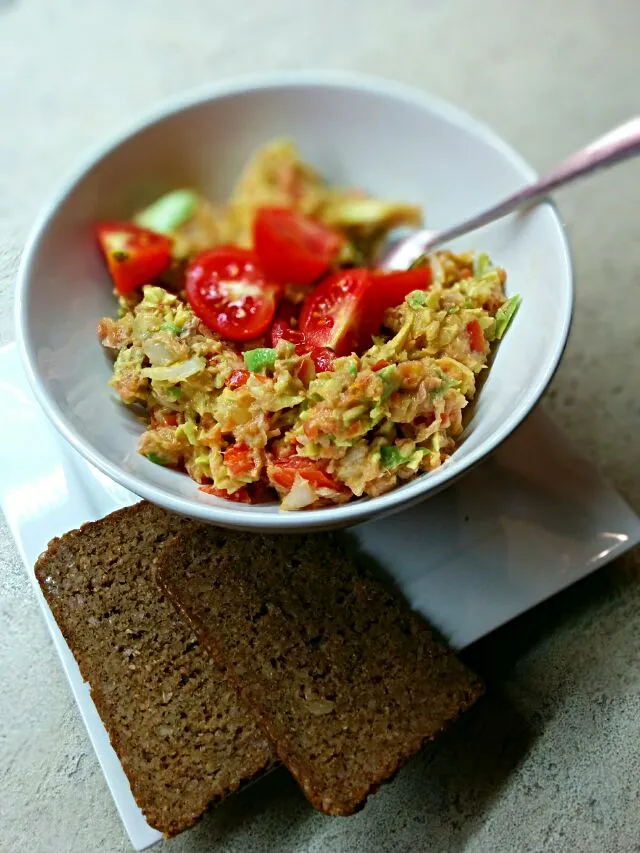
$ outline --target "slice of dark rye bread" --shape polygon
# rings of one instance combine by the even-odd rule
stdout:
[[[301,536],[248,536],[211,527],[194,526],[171,541],[159,557],[156,578],[166,593],[193,623],[200,640],[220,663],[226,665],[242,700],[255,712],[284,764],[290,770],[313,805],[329,815],[349,815],[362,806],[368,794],[396,773],[402,764],[478,698],[483,691],[478,679],[436,639],[424,621],[398,596],[389,591],[346,556],[340,542],[329,534]]]
[[[263,771],[274,759],[269,744],[251,714],[241,705],[218,665],[199,646],[190,625],[160,593],[151,565],[163,543],[185,524],[183,520],[143,501],[53,540],[35,566],[36,575],[55,618],[77,662],[131,785],[132,792],[148,823],[170,837],[190,826],[211,806]]]

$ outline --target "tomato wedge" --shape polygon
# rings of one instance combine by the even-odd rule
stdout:
[[[151,281],[168,269],[171,263],[171,241],[168,237],[126,222],[103,222],[96,225],[96,234],[117,292],[124,295]]]
[[[304,302],[300,318],[300,327],[308,344],[314,347],[325,347],[331,349],[339,356],[348,354],[357,348],[360,336],[359,325],[361,319],[363,299],[371,281],[371,273],[368,269],[354,268],[331,275],[323,281],[309,294]]]
[[[370,284],[363,298],[362,307],[362,317],[358,342],[361,350],[367,350],[372,344],[372,337],[380,332],[386,310],[401,304],[408,294],[416,290],[427,290],[431,283],[431,267],[420,267],[411,270],[386,272],[378,271],[371,271]]]
[[[261,208],[257,213],[254,224],[254,243],[255,251],[267,275],[277,282],[303,285],[312,283],[327,271],[336,259],[343,245],[343,237],[312,219],[290,209],[282,208]]]
[[[342,492],[345,488],[332,479],[317,462],[309,458],[295,455],[275,461],[269,468],[269,478],[272,483],[288,491],[292,488],[297,473],[306,481],[317,488],[326,488]]]
[[[191,261],[186,272],[186,288],[187,298],[194,312],[202,322],[225,338],[232,341],[245,341],[257,338],[269,327],[274,317],[280,293],[279,286],[269,282],[253,253],[237,247],[225,247],[203,251]]]
[[[289,342],[296,344],[296,351],[299,356],[306,351],[305,338],[303,332],[291,328],[285,320],[280,319],[276,319],[271,328],[271,338],[272,346],[276,347],[278,342],[283,339]]]

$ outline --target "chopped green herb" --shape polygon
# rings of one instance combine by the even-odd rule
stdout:
[[[181,328],[174,323],[167,322],[160,325],[160,330],[170,331],[176,335],[179,335],[181,332]]]
[[[400,381],[397,369],[395,365],[389,365],[377,371],[377,375],[383,380],[384,386],[382,397],[383,401],[387,399],[400,387]]]
[[[352,361],[350,362],[349,362],[347,366],[347,370],[350,376],[354,378],[357,376],[358,370],[356,364]]]
[[[255,373],[265,371],[274,367],[276,360],[276,350],[272,348],[258,348],[244,353],[244,358],[245,364],[248,370]]]
[[[164,460],[157,454],[153,452],[149,452],[151,453],[146,454],[147,458],[153,463],[163,466],[165,466],[169,463]]]
[[[395,446],[385,445],[380,448],[380,454],[383,465],[387,468],[397,467],[407,461],[403,456],[399,448]]]
[[[514,295],[501,306],[496,313],[495,320],[495,336],[499,341],[503,336],[516,313],[520,305],[521,301],[520,295]]]
[[[117,250],[112,253],[112,258],[118,262],[118,263],[122,263],[128,260],[129,256],[127,252],[121,250]]]
[[[168,193],[157,200],[137,215],[134,219],[136,225],[160,233],[166,234],[170,233],[190,219],[194,212],[199,200],[198,194],[189,189],[180,189]]]
[[[426,291],[417,290],[413,291],[406,296],[406,301],[414,310],[418,310],[423,307],[426,303],[428,295]]]
[[[176,400],[180,398],[182,394],[181,388],[177,387],[170,387],[166,389],[166,394]]]

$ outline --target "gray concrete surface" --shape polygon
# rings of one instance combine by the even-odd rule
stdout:
[[[493,125],[541,169],[638,109],[640,4],[634,0],[396,0],[393,4],[366,0],[183,0],[182,4],[151,0],[0,0],[0,344],[13,339],[11,304],[16,265],[31,222],[49,189],[86,148],[159,98],[211,78],[260,69],[315,67],[355,68],[414,83],[449,99]],[[286,853],[501,851],[640,852],[640,559],[636,552],[481,643],[470,656],[491,683],[490,698],[453,733],[415,760],[354,819],[329,819],[313,813],[284,773],[234,799],[185,835],[162,846],[169,853],[279,851]],[[130,849],[11,540],[0,522],[0,850],[4,853],[113,853]],[[578,295],[574,330],[567,354],[544,405],[640,511],[637,373],[640,368],[640,164],[630,164],[561,194],[559,200],[575,249]]]

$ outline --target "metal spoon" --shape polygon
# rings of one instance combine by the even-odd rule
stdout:
[[[388,269],[406,269],[419,257],[445,242],[476,229],[506,215],[519,208],[547,197],[551,191],[578,178],[636,155],[640,153],[640,117],[636,117],[614,129],[571,156],[543,177],[488,209],[452,227],[437,232],[421,230],[399,241],[384,252],[379,261],[379,265]]]

